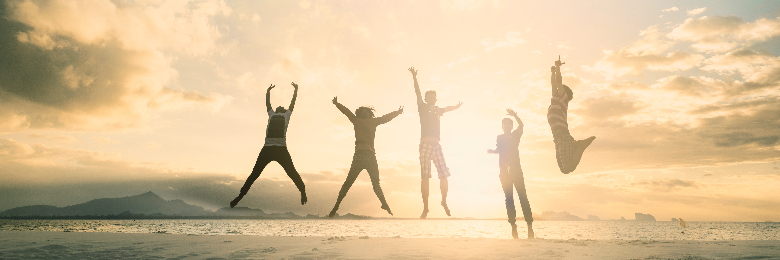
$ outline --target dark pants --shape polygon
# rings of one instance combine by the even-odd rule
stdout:
[[[374,152],[369,150],[359,150],[354,153],[352,164],[346,179],[339,193],[334,209],[339,207],[341,202],[355,181],[362,170],[365,169],[368,173],[373,186],[373,190],[383,206],[387,205],[383,192],[380,186],[378,167],[376,157]]]
[[[305,186],[299,174],[293,164],[290,154],[285,146],[264,146],[259,154],[252,172],[241,189],[240,191],[242,195],[247,193],[251,186],[260,175],[265,167],[272,161],[277,161],[283,168],[288,176],[292,179],[299,191],[304,192],[305,190]]]
[[[516,220],[516,213],[514,200],[513,185],[517,191],[524,217],[526,222],[529,223],[533,222],[532,214],[529,202],[526,193],[523,174],[520,163],[500,166],[500,173],[499,177],[505,194],[508,223],[515,224]]]

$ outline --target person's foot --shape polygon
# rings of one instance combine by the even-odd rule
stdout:
[[[450,213],[450,211],[447,205],[446,201],[442,201],[441,204],[443,207],[447,216],[451,216]]]
[[[429,211],[426,207],[426,210],[425,208],[420,217],[422,219],[428,218],[427,217],[427,215]]]
[[[390,205],[383,205],[381,208],[385,210],[392,216],[393,214],[390,209],[389,206]]]
[[[234,208],[241,199],[243,198],[244,194],[240,194],[240,195],[236,197],[233,201],[230,202],[230,208]]]
[[[528,239],[534,239],[535,237],[533,229],[529,228],[528,231]]]
[[[592,136],[586,139],[577,141],[578,145],[577,143],[578,147],[582,150],[585,150],[594,140],[596,137],[594,136]]]
[[[515,239],[519,239],[519,236],[517,230],[517,225],[515,224],[511,224],[512,230],[512,237]]]
[[[336,214],[337,208],[335,208],[329,213],[328,218],[333,218]]]
[[[301,205],[305,205],[307,203],[307,199],[306,192],[304,191],[302,192],[301,193]]]

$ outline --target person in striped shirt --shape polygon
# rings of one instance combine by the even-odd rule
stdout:
[[[552,94],[551,103],[548,109],[547,118],[552,132],[556,150],[556,158],[559,168],[563,174],[567,174],[574,171],[578,165],[586,148],[594,141],[595,135],[583,140],[575,140],[569,131],[567,119],[568,103],[573,99],[573,91],[567,86],[562,84],[562,80],[560,68],[563,64],[559,58],[551,68],[551,76]]]

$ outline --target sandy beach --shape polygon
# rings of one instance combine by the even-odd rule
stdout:
[[[510,240],[479,238],[389,238],[367,237],[277,237],[234,235],[211,236],[199,235],[109,233],[80,232],[4,231],[0,233],[0,259],[85,259],[89,258],[108,259],[503,259],[510,258],[533,259],[780,259],[780,241],[632,241],[610,240],[548,240],[544,239],[524,240]]]

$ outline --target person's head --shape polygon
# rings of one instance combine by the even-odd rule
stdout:
[[[284,107],[280,106],[278,106],[275,111],[275,113],[285,113],[286,111],[286,109]]]
[[[425,92],[425,103],[432,106],[435,105],[435,104],[437,100],[437,95],[435,91],[431,90]]]
[[[513,123],[512,119],[508,118],[504,118],[502,121],[502,128],[505,134],[507,134],[511,133],[513,127]]]
[[[362,106],[355,110],[356,117],[364,119],[374,118],[374,112],[373,114],[374,109],[375,108]]]
[[[566,85],[562,85],[564,89],[564,90],[569,98],[569,101],[573,99],[573,93],[571,89]]]

